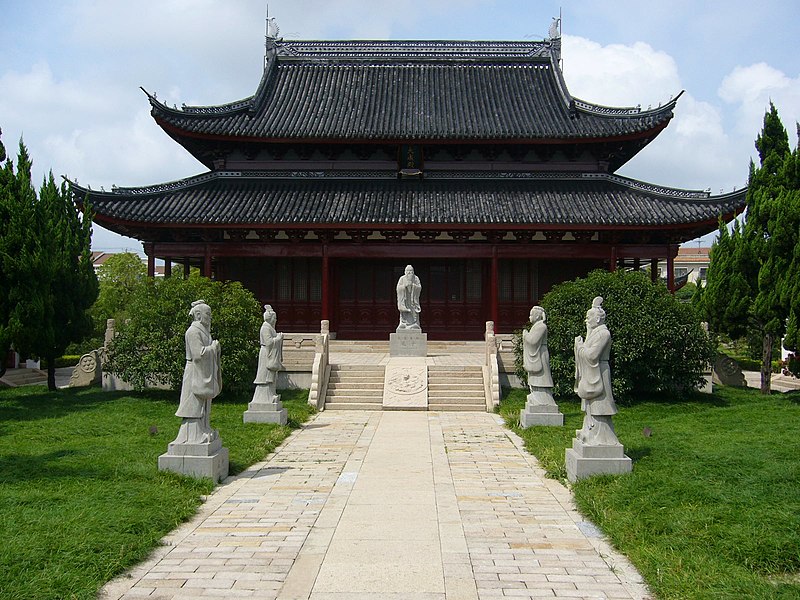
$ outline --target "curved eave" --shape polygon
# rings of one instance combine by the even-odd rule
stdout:
[[[412,143],[430,145],[445,145],[455,143],[468,143],[478,145],[510,144],[515,145],[557,144],[561,145],[608,143],[644,140],[652,141],[669,123],[667,119],[648,129],[643,129],[633,133],[601,137],[494,137],[490,138],[470,137],[433,138],[415,137],[264,137],[233,135],[223,135],[191,131],[177,126],[154,115],[155,122],[171,137],[177,141],[186,140],[197,140],[255,144],[376,144]]]
[[[423,181],[402,181],[387,178],[371,179],[295,177],[263,177],[233,172],[226,175],[212,173],[158,187],[96,192],[75,185],[73,194],[89,197],[98,222],[122,233],[173,228],[231,229],[242,228],[411,230],[593,230],[672,232],[687,239],[715,230],[719,218],[730,218],[744,207],[746,190],[714,197],[695,192],[662,188],[613,176],[518,179],[491,178],[470,180],[434,179]]]
[[[352,42],[353,47],[361,49],[377,44],[375,55],[317,57],[270,55],[255,95],[225,105],[170,108],[147,92],[155,121],[175,140],[200,140],[251,143],[384,143],[397,141],[423,143],[587,143],[652,138],[668,124],[679,96],[657,109],[603,107],[571,97],[559,67],[550,55],[525,56],[511,55],[477,59],[470,57],[405,58],[381,53],[386,48],[413,48],[413,42]],[[442,42],[419,42],[420,47],[435,45]],[[365,94],[351,92],[355,89],[370,90]],[[485,42],[483,46],[510,44]],[[310,108],[308,97],[317,99]],[[346,51],[347,43],[338,43]]]

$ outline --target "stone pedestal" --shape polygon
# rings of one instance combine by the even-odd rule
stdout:
[[[390,334],[390,357],[423,357],[427,356],[427,334],[420,331],[399,331]]]
[[[625,455],[623,445],[589,446],[585,445],[577,439],[573,439],[573,447],[566,450],[565,460],[568,480],[574,482],[580,479],[594,475],[603,474],[624,474],[632,471],[632,460]]]
[[[266,385],[257,385],[253,399],[248,405],[248,409],[243,414],[243,421],[246,423],[276,423],[282,425],[287,424],[287,411],[282,405],[280,399],[280,395],[274,395],[269,399],[269,392]]]
[[[229,456],[227,448],[222,447],[222,440],[218,438],[211,442],[199,444],[181,443],[169,443],[167,453],[160,455],[158,459],[158,470],[169,471],[194,477],[209,477],[216,483],[221,481],[228,476],[229,468]]]
[[[523,410],[520,411],[520,425],[525,428],[535,425],[558,426],[563,426],[565,417],[561,414],[557,405],[549,405],[533,404],[528,402]]]

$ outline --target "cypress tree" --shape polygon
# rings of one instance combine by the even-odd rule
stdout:
[[[798,231],[800,220],[798,215],[797,152],[791,153],[787,135],[774,104],[765,114],[763,128],[755,143],[760,159],[759,167],[751,161],[747,198],[747,207],[743,227],[736,222],[730,235],[725,225],[721,223],[719,237],[712,247],[707,288],[702,295],[702,304],[712,328],[738,338],[747,331],[758,335],[762,341],[761,392],[769,393],[771,385],[771,366],[774,343],[786,332],[788,320],[796,330],[797,308],[792,308],[792,302],[796,304],[797,280],[800,276],[798,249]]]
[[[25,145],[20,141],[16,170],[8,160],[0,176],[0,215],[4,224],[0,234],[0,262],[2,266],[3,295],[0,299],[0,351],[6,352],[11,344],[21,355],[35,355],[48,361],[48,389],[55,390],[55,358],[61,355],[70,342],[81,337],[92,325],[86,312],[96,298],[98,286],[91,259],[91,214],[87,209],[82,218],[73,200],[67,183],[56,185],[52,172],[44,181],[38,195],[31,181],[31,162]]]

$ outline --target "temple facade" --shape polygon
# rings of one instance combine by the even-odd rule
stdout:
[[[673,286],[672,263],[681,243],[709,232],[744,208],[745,190],[723,195],[657,186],[614,174],[669,124],[678,98],[653,110],[599,106],[570,96],[559,66],[558,38],[537,42],[380,41],[299,41],[268,38],[263,76],[253,96],[227,105],[169,107],[148,93],[153,118],[164,131],[208,168],[207,172],[177,182],[100,192],[72,185],[77,201],[89,200],[97,222],[110,230],[142,240],[152,275],[157,257],[165,261],[167,274],[194,266],[217,280],[238,280],[277,311],[284,331],[318,331],[320,319],[328,319],[339,339],[384,339],[397,325],[395,282],[410,263],[423,284],[421,323],[431,339],[481,339],[488,319],[504,334],[525,324],[530,308],[554,285],[597,269],[639,268],[667,261],[668,285]]]

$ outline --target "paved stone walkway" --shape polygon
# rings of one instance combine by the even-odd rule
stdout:
[[[558,483],[547,479],[516,436],[503,427],[498,416],[482,413],[386,412],[325,411],[292,435],[270,458],[218,487],[194,519],[171,534],[150,560],[104,588],[101,599],[238,598],[334,600],[354,599],[439,600],[505,598],[648,598],[648,594],[635,570],[603,541],[596,529],[573,510],[569,492]]]

